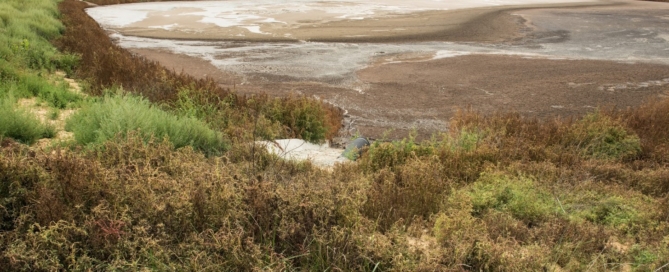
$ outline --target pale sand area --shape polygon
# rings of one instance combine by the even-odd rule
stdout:
[[[468,1],[422,0],[413,1],[387,0],[356,1],[350,0],[330,1],[297,0],[293,1],[258,0],[254,1],[211,1],[138,3],[91,8],[87,12],[107,29],[126,35],[142,37],[197,40],[308,41],[368,42],[373,41],[438,41],[447,40],[470,41],[496,41],[518,35],[515,21],[498,16],[501,10],[511,10],[516,8],[539,7],[614,5],[612,1],[582,0],[474,0]]]

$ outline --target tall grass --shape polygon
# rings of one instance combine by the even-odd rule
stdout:
[[[43,69],[51,70],[58,69],[71,70],[76,61],[73,61],[73,56],[60,53],[48,42],[58,37],[64,30],[64,26],[58,19],[57,1],[43,0],[8,0],[0,3],[0,24],[3,30],[0,34],[0,59],[7,61],[15,67],[27,67],[38,70]]]
[[[64,82],[57,84],[50,82],[50,80],[29,70],[27,71],[16,70],[9,72],[7,68],[0,70],[0,74],[5,75],[4,81],[0,83],[0,93],[5,94],[10,93],[19,98],[26,98],[37,97],[42,101],[55,108],[60,109],[77,106],[82,100],[81,95],[71,91],[68,84]]]
[[[56,69],[71,71],[77,62],[77,56],[59,53],[49,41],[58,37],[64,29],[62,24],[57,17],[57,2],[47,0],[30,0],[26,1],[14,0],[0,2],[0,24],[2,28],[0,35],[0,92],[4,94],[10,91],[15,97],[22,98],[37,96],[54,107],[61,108],[67,107],[71,103],[79,101],[81,97],[69,91],[67,86],[51,84],[43,75],[42,71],[52,71]]]
[[[136,131],[147,142],[154,137],[159,139],[166,138],[177,148],[188,146],[201,150],[209,154],[219,154],[229,148],[228,144],[223,138],[221,134],[210,129],[203,123],[196,119],[188,117],[178,117],[153,106],[148,100],[139,97],[127,95],[104,96],[100,101],[83,107],[66,122],[66,129],[73,132],[76,140],[80,144],[86,145],[92,143],[101,144],[120,135],[124,136],[132,131]]]
[[[5,96],[0,96],[0,137],[9,137],[26,144],[32,144],[37,140],[43,138],[50,138],[55,136],[55,128],[44,124],[31,113],[18,107],[13,97]]]

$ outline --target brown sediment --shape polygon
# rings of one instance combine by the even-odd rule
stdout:
[[[423,138],[435,132],[447,130],[449,122],[458,109],[469,108],[487,114],[503,111],[515,111],[525,116],[543,118],[578,116],[602,106],[614,106],[621,108],[637,106],[650,99],[669,97],[669,66],[656,64],[640,63],[634,64],[595,60],[560,60],[497,55],[471,55],[432,60],[430,56],[396,56],[408,58],[399,63],[387,63],[380,59],[372,60],[369,67],[357,71],[356,80],[363,89],[312,81],[313,79],[284,79],[280,76],[245,74],[236,74],[221,70],[205,60],[154,49],[133,49],[136,53],[159,62],[170,69],[187,73],[197,77],[211,77],[224,86],[233,88],[240,93],[266,93],[279,96],[295,93],[321,98],[348,111],[351,127],[362,135],[379,138],[385,135],[391,138],[405,137],[412,130],[417,130]],[[356,22],[338,22],[320,25],[324,28],[303,28],[305,34],[332,35],[322,41],[397,42],[407,41],[444,40],[487,42],[515,40],[528,30],[523,18],[512,14],[522,8],[484,8],[450,12],[453,25],[438,24],[432,30],[427,23],[424,33],[418,30],[412,35],[383,36],[340,39],[342,33],[336,31],[347,26],[353,28]],[[592,3],[580,5],[570,4],[568,8],[601,9],[607,11],[623,10],[617,5],[627,5],[625,9],[652,9],[648,4],[630,5],[626,3],[608,3],[604,6],[591,7]],[[445,12],[421,12],[426,21],[436,22]],[[396,17],[383,22],[399,25],[404,19]],[[373,29],[376,25],[364,25]]]
[[[301,21],[296,18],[290,19],[299,23],[290,24],[266,23],[261,24],[261,30],[268,34],[252,33],[241,27],[219,27],[198,22],[198,16],[181,16],[177,18],[160,16],[151,17],[124,27],[110,28],[124,35],[151,38],[189,40],[244,41],[269,42],[311,41],[332,42],[375,42],[462,41],[493,42],[518,38],[524,26],[522,17],[511,15],[511,13],[519,10],[541,8],[579,8],[597,6],[626,5],[621,2],[600,1],[593,2],[550,4],[475,8],[451,10],[441,10],[418,12],[406,14],[395,14],[359,20],[317,20]],[[181,25],[184,29],[171,30],[155,28],[149,26],[174,23]]]
[[[516,111],[526,116],[542,118],[557,116],[576,116],[592,111],[599,106],[615,106],[622,108],[640,105],[650,97],[664,97],[669,95],[669,66],[652,64],[629,64],[604,61],[582,60],[556,60],[497,55],[469,55],[436,60],[375,65],[358,71],[358,78],[366,87],[363,92],[317,82],[303,81],[299,82],[261,81],[249,77],[246,84],[240,85],[234,82],[241,82],[241,76],[223,72],[204,60],[152,49],[133,50],[150,59],[158,61],[168,68],[198,76],[207,76],[228,87],[233,87],[239,93],[256,93],[265,92],[271,95],[280,96],[295,93],[319,97],[346,109],[354,120],[354,127],[364,135],[379,138],[387,131],[392,130],[388,137],[395,138],[406,136],[410,130],[416,129],[423,136],[447,129],[449,120],[460,109],[469,108],[487,114],[503,111]]]
[[[227,72],[217,68],[208,61],[200,58],[179,54],[175,54],[168,51],[156,49],[144,49],[136,48],[134,49],[129,49],[129,51],[135,54],[147,57],[152,60],[158,62],[166,68],[178,73],[185,73],[190,75],[197,79],[203,79],[212,78],[218,83],[228,88],[232,88],[243,81],[242,76]]]

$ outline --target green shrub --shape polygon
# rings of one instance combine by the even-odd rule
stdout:
[[[29,94],[29,96],[37,96],[43,101],[47,102],[50,106],[61,109],[67,107],[72,103],[76,103],[82,100],[80,95],[69,90],[69,86],[65,83],[59,84],[53,84],[41,76],[28,73],[18,75],[20,76],[17,80],[17,88],[19,93],[24,94]]]
[[[55,50],[55,48],[48,41],[59,36],[64,29],[62,23],[58,20],[57,11],[57,1],[37,0],[8,0],[0,3],[0,24],[3,30],[0,36],[0,57],[10,62],[19,67],[52,70],[59,67],[60,60],[63,56]]]
[[[629,233],[633,233],[645,228],[649,228],[658,223],[653,219],[657,216],[652,208],[661,205],[652,199],[642,194],[634,192],[621,192],[625,196],[609,191],[604,192],[596,189],[587,189],[561,196],[565,210],[569,214],[569,218],[577,222],[585,220],[597,224],[609,226],[618,230]]]
[[[482,215],[489,209],[493,209],[510,213],[515,218],[530,224],[541,222],[558,211],[558,206],[550,195],[537,188],[535,183],[531,179],[522,177],[518,178],[512,178],[504,175],[488,174],[483,174],[480,179],[473,184],[470,191],[470,195],[473,205],[473,213],[477,215]]]
[[[55,59],[54,61],[57,69],[63,70],[66,74],[66,76],[71,77],[72,77],[75,69],[79,64],[81,58],[79,55],[73,54],[58,54]]]
[[[9,97],[3,97],[0,101],[0,136],[12,138],[22,143],[31,144],[37,140],[43,138],[51,138],[55,136],[55,129],[51,126],[45,125],[32,114],[24,110],[18,108],[13,98]]]
[[[19,88],[25,89],[42,100],[46,102],[53,107],[62,109],[67,107],[72,103],[76,103],[81,101],[81,96],[69,90],[69,86],[65,83],[59,84],[52,84],[42,77],[35,75],[26,75],[21,78]]]
[[[645,270],[649,270],[653,267],[650,265],[657,260],[658,256],[652,252],[647,249],[645,249],[638,245],[634,245],[631,249],[634,260],[633,266],[640,271]],[[654,270],[657,271],[659,270]]]
[[[221,134],[210,129],[202,122],[196,119],[188,117],[178,117],[151,105],[149,101],[139,97],[127,95],[117,95],[113,96],[107,96],[98,101],[84,107],[67,120],[66,129],[74,133],[76,141],[81,144],[102,143],[115,137],[119,134],[124,135],[131,131],[138,131],[146,142],[153,137],[162,138],[167,137],[176,148],[187,146],[192,146],[196,149],[212,154],[219,153],[228,149],[228,144],[223,138]]]
[[[273,99],[267,102],[259,100],[260,112],[264,114],[270,120],[278,122],[284,125],[289,130],[287,137],[299,137],[307,141],[315,143],[323,142],[326,138],[326,133],[329,131],[326,123],[326,113],[324,108],[320,101],[309,99],[302,97],[297,97],[289,96],[289,97],[278,99]]]
[[[373,142],[366,153],[362,158],[360,164],[362,164],[367,171],[376,171],[385,168],[389,168],[393,169],[405,163],[410,157],[424,157],[435,153],[435,149],[434,142],[426,142],[419,144],[415,142],[414,133],[412,133],[409,138],[401,139],[403,140],[389,142],[377,141]]]
[[[464,129],[460,130],[459,136],[454,139],[450,140],[452,145],[451,149],[456,150],[461,150],[469,152],[474,150],[478,147],[479,143],[483,140],[484,136],[482,132],[469,129]]]
[[[177,99],[174,106],[175,109],[180,115],[188,117],[195,118],[201,120],[205,120],[213,115],[215,115],[217,111],[217,105],[212,101],[208,101],[208,97],[204,94],[187,88],[183,88],[179,90],[177,95]]]
[[[641,151],[641,144],[638,136],[634,134],[628,133],[621,123],[599,112],[595,112],[587,115],[574,125],[570,141],[581,149],[585,156],[600,159],[621,159],[634,156]]]
[[[619,197],[612,197],[603,200],[591,207],[585,217],[592,222],[601,223],[608,225],[615,226],[625,225],[637,220],[638,214],[636,210],[630,206],[625,204],[626,201]]]

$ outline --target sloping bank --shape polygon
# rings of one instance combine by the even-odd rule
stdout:
[[[55,43],[60,50],[81,55],[81,64],[76,72],[76,76],[89,82],[88,93],[101,95],[107,88],[119,86],[128,91],[145,97],[152,102],[177,110],[187,107],[188,113],[205,121],[215,129],[223,131],[235,141],[246,141],[257,138],[273,139],[278,137],[285,138],[300,138],[310,141],[317,142],[332,138],[341,127],[342,113],[340,109],[310,98],[295,96],[272,98],[266,95],[241,96],[228,89],[223,89],[211,79],[196,79],[188,75],[168,70],[156,63],[134,55],[114,44],[103,30],[83,11],[89,4],[79,1],[65,0],[58,5],[66,31]]]
[[[451,134],[420,144],[411,139],[390,143],[375,142],[356,164],[337,165],[331,172],[321,170],[308,163],[290,163],[236,144],[222,156],[210,156],[157,139],[144,139],[133,133],[103,142],[103,148],[42,151],[7,141],[0,148],[0,268],[5,271],[260,271],[560,271],[661,270],[669,261],[669,104],[666,99],[623,112],[602,111],[579,120],[539,122],[514,114],[483,117],[466,111],[453,120]],[[213,109],[194,105],[200,94],[181,91],[165,106],[182,116],[212,116]],[[271,134],[269,119],[255,118],[249,135]]]

